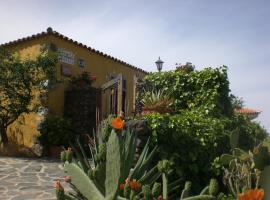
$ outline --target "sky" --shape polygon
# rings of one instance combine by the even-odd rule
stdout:
[[[74,0],[3,0],[0,3],[0,44],[44,31],[50,27],[66,36],[139,67],[147,71],[156,71],[155,61],[160,57],[164,62],[163,70],[171,70],[175,68],[175,63],[181,63],[192,62],[198,70],[208,67],[218,67],[224,65],[228,66],[228,70],[231,92],[235,95],[243,98],[246,107],[263,111],[257,119],[270,133],[270,22],[270,0],[132,0],[111,0],[107,1]]]

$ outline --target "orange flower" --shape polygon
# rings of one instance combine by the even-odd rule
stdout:
[[[120,190],[124,190],[125,186],[125,184],[120,184],[119,188]]]
[[[129,185],[131,189],[137,191],[138,189],[139,191],[141,187],[141,183],[140,183],[136,181],[131,181],[129,184]]]
[[[57,189],[63,189],[63,188],[59,180],[58,180],[54,183],[54,187]]]
[[[113,128],[118,129],[123,129],[124,125],[124,121],[123,121],[119,118],[115,118],[112,122],[112,124]]]
[[[70,183],[71,183],[71,177],[69,176],[65,176],[64,179],[65,182]]]
[[[238,200],[262,200],[264,195],[264,190],[262,189],[256,189],[252,190],[249,190],[244,193],[240,194],[238,194]]]

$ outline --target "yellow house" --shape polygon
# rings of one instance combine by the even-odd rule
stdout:
[[[27,58],[35,58],[40,52],[41,47],[45,44],[50,45],[58,51],[59,64],[57,66],[57,78],[63,78],[67,76],[77,76],[85,72],[87,72],[97,77],[96,81],[93,83],[93,87],[97,89],[99,95],[98,96],[96,104],[96,123],[110,114],[119,114],[122,110],[126,115],[130,115],[133,113],[135,106],[135,84],[138,77],[144,76],[147,72],[118,59],[106,54],[73,40],[49,28],[48,27],[47,31],[0,45],[12,52],[18,52],[22,59]],[[36,113],[22,115],[19,120],[18,120],[8,127],[8,138],[12,141],[25,146],[31,147],[33,143],[33,136],[38,135],[37,127],[42,117],[40,114]],[[50,113],[61,116],[64,114],[65,100],[65,93],[68,86],[66,82],[63,82],[58,84],[49,92],[47,102]]]

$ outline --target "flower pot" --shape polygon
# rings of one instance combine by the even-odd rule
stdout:
[[[60,158],[60,155],[63,150],[62,147],[58,146],[50,146],[49,149],[49,155],[54,158]]]
[[[163,114],[168,113],[172,113],[175,111],[171,108],[165,107],[161,107],[149,108],[145,107],[143,108],[142,109],[142,115],[144,116],[155,113]]]

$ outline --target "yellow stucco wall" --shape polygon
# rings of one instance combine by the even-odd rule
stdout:
[[[119,74],[121,73],[126,80],[127,88],[126,92],[127,98],[127,109],[128,107],[127,115],[131,114],[133,107],[134,75],[144,76],[143,72],[131,68],[119,62],[113,60],[94,52],[88,50],[77,45],[52,35],[47,35],[40,38],[33,39],[28,41],[21,42],[9,47],[11,51],[18,51],[22,58],[35,58],[39,54],[40,50],[41,44],[54,43],[58,48],[62,48],[75,54],[75,61],[80,58],[85,60],[86,64],[86,68],[80,68],[76,61],[74,65],[63,64],[72,71],[72,76],[78,75],[85,71],[97,76],[97,80],[93,83],[93,87],[99,88],[103,84],[107,82],[106,76],[108,73]],[[19,120],[18,120],[8,127],[8,135],[10,139],[15,142],[29,147],[32,146],[32,137],[38,134],[37,125],[41,119],[41,117],[34,113],[22,115]],[[64,93],[67,83],[60,83],[49,93],[48,106],[53,114],[62,115],[64,110]],[[61,74],[61,66],[57,65],[57,74],[58,78],[64,78]],[[106,102],[103,98],[103,103]]]

